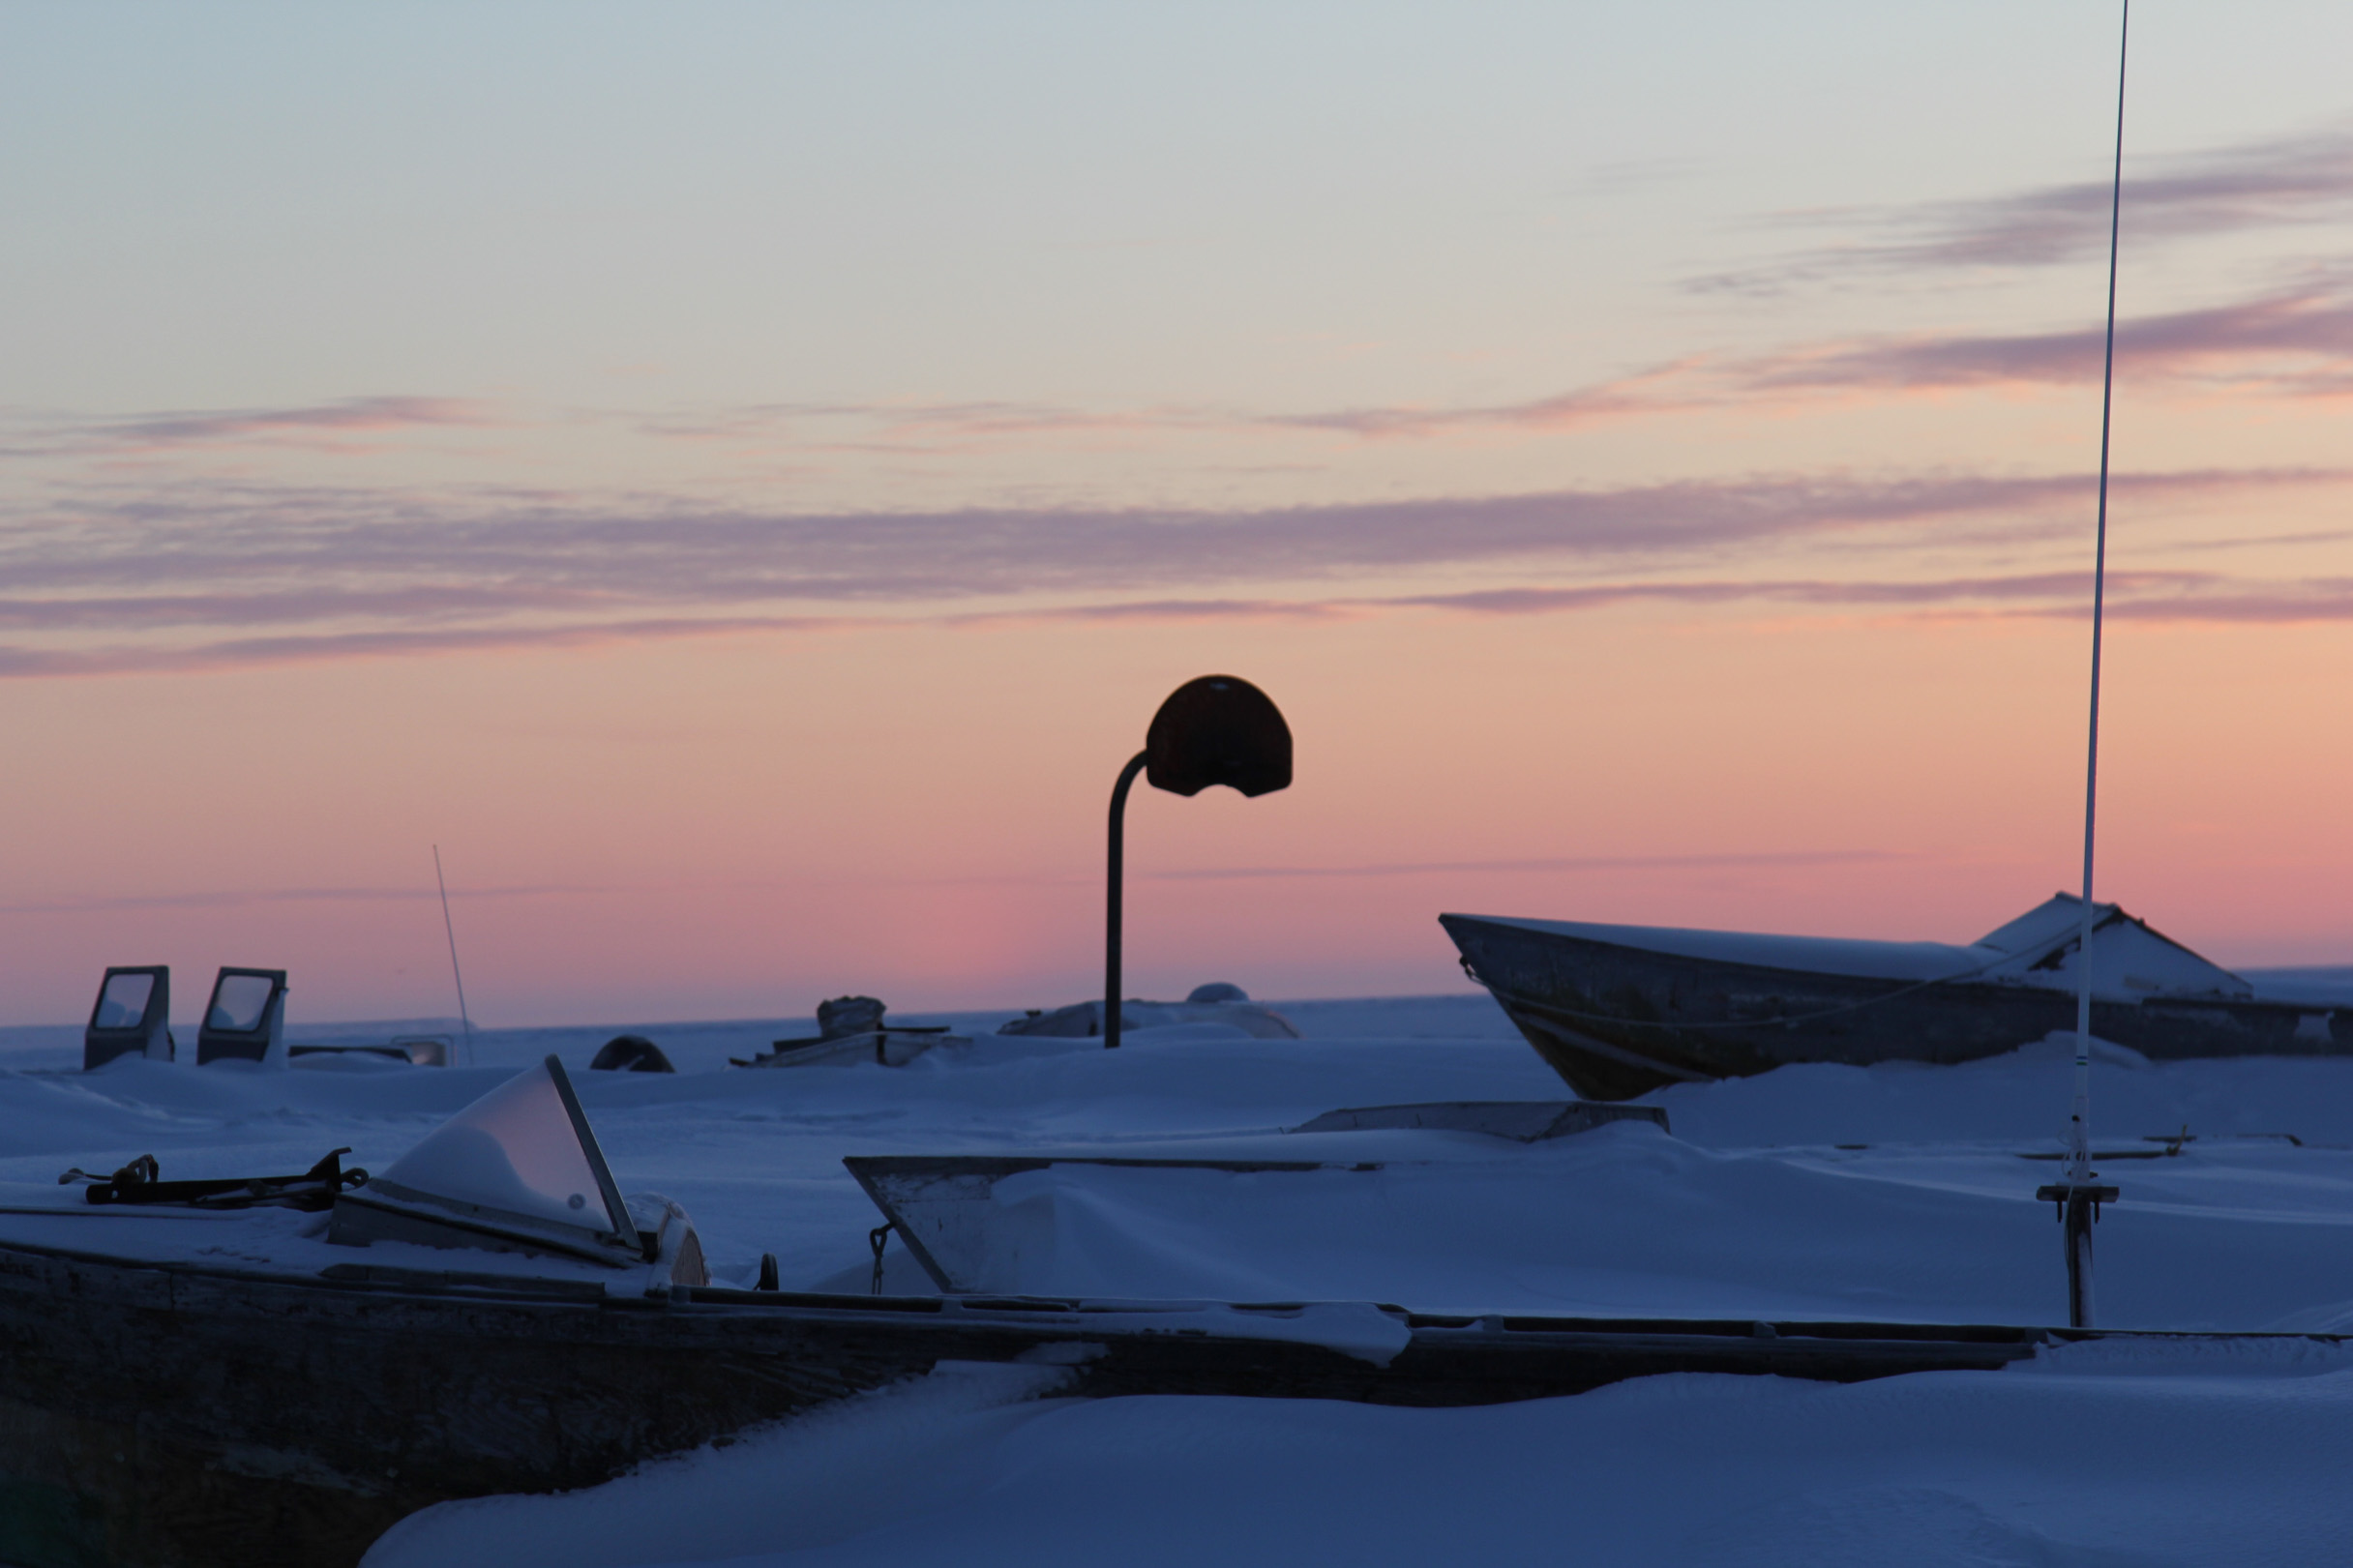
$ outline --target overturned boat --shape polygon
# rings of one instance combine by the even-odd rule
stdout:
[[[1677,1083],[1754,1075],[1790,1062],[1959,1062],[1995,1055],[2075,1025],[2082,902],[2064,892],[1968,945],[1830,938],[1441,914],[1468,975],[1489,991],[1536,1050],[1581,1097],[1615,1102]],[[2353,1050],[2353,994],[2339,1003],[2264,998],[2249,981],[2206,960],[2113,904],[2095,903],[2090,952],[2094,1034],[2156,1059],[2227,1055],[2340,1054]]]

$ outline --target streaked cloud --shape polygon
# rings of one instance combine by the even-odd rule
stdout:
[[[2035,187],[1988,197],[1876,209],[1845,207],[1784,215],[1772,221],[1781,227],[1844,230],[1857,238],[1805,250],[1761,266],[1709,274],[1686,281],[1686,287],[1702,291],[1766,292],[1871,276],[2050,266],[2097,256],[2107,245],[2111,192],[2105,178]],[[2143,163],[2129,160],[2123,194],[2123,222],[2135,246],[2267,226],[2324,222],[2353,218],[2353,132],[2335,128]]]
[[[440,495],[184,484],[165,493],[88,498],[0,536],[0,626],[67,630],[349,620],[479,624],[501,617],[586,614],[609,622],[654,611],[786,605],[968,604],[1065,594],[1167,594],[1189,586],[1333,581],[1389,572],[1527,563],[1708,560],[1728,547],[1851,537],[1976,518],[2022,530],[2086,501],[2085,475],[1772,475],[1607,488],[1236,510],[1016,508],[819,514],[717,509],[657,499],[636,504],[462,491]],[[2344,484],[2353,471],[2237,469],[2119,475],[2118,493],[2130,499],[2243,495]]]
[[[2209,309],[2135,317],[2118,323],[2118,365],[2142,383],[2153,377],[2189,377],[2304,396],[2353,393],[2353,294],[2333,286],[2293,289]],[[2041,334],[1919,336],[1810,347],[1752,360],[1741,372],[1747,389],[1762,393],[1798,389],[1919,391],[2003,383],[2095,384],[2100,372],[2104,329],[2095,323],[2080,329]]]
[[[1378,862],[1350,864],[1131,869],[1127,877],[1135,882],[1260,880],[1372,879],[1470,873],[1556,873],[1565,872],[1705,872],[1876,864],[1919,858],[1906,853],[1871,848],[1828,848],[1777,851],[1528,857],[1495,860]],[[225,889],[47,899],[0,903],[0,915],[107,915],[131,911],[381,902],[435,904],[440,897],[432,884],[417,885]],[[773,893],[777,880],[701,878],[452,887],[453,902],[593,899],[690,888],[701,892]],[[859,884],[911,886],[977,885],[1069,886],[1098,883],[1099,868],[1076,872],[1042,869],[943,875],[857,873]],[[794,883],[823,885],[833,878],[795,872]]]
[[[651,442],[713,448],[725,462],[861,456],[939,459],[1007,450],[1134,448],[1176,438],[1212,441],[1335,437],[1367,443],[1569,432],[1611,422],[1726,409],[1795,411],[1820,392],[1929,393],[2011,386],[2088,386],[2098,382],[2103,340],[2099,322],[2057,330],[1921,332],[1796,341],[1761,353],[1688,353],[1609,379],[1530,397],[1476,403],[1401,402],[1284,410],[1201,405],[1109,408],[1016,401],[768,403],[660,412],[579,408],[537,412],[458,398],[370,397],[307,407],[142,414],[110,419],[10,414],[0,426],[0,457],[68,474],[108,457],[195,458],[284,449],[360,456],[378,449],[365,438],[411,431],[503,431],[520,440],[566,428],[611,429]],[[2317,267],[2296,282],[2202,308],[2123,316],[2117,330],[2120,364],[2149,395],[2222,388],[2262,396],[2333,399],[2353,392],[2353,275]],[[351,509],[352,492],[256,487],[240,499],[247,516]],[[498,491],[510,514],[534,505],[551,516],[580,510],[565,492],[509,485]],[[218,520],[227,482],[212,477],[194,504]],[[403,508],[402,495],[384,492],[375,502],[388,516]]]
[[[1374,404],[1283,413],[1227,409],[1147,409],[1117,413],[1034,406],[1016,411],[984,405],[889,406],[755,411],[710,416],[700,427],[750,441],[760,430],[821,450],[849,448],[944,455],[1009,440],[1078,439],[1114,433],[1139,438],[1203,432],[1340,435],[1369,442],[1429,440],[1494,433],[1543,434],[1632,418],[1655,418],[1719,408],[1788,408],[1791,398],[1824,392],[1925,393],[2015,386],[2092,386],[2100,377],[2104,328],[2097,322],[2057,331],[1921,333],[1799,342],[1758,355],[1691,355],[1604,382],[1528,399],[1473,404]],[[2290,398],[2339,397],[2353,391],[2353,288],[2332,275],[2211,307],[2123,317],[2116,336],[2119,363],[2145,392],[2166,393],[2168,382]],[[795,421],[822,420],[833,433],[790,432]],[[846,433],[850,422],[863,422],[868,433],[854,440]]]
[[[221,638],[166,647],[123,642],[93,648],[0,647],[0,679],[165,672],[189,673],[335,660],[571,647],[736,635],[835,634],[923,627],[979,630],[997,626],[1084,623],[1176,623],[1208,620],[1321,620],[1415,612],[1512,616],[1586,613],[1647,606],[1717,606],[2005,618],[2082,618],[2089,610],[2088,571],[1905,578],[1651,578],[1412,594],[1121,601],[987,611],[908,610],[894,614],[715,615],[487,629],[329,630],[302,636]],[[2353,621],[2353,577],[2278,580],[2201,572],[2110,572],[2109,614],[2138,622],[2289,625]]]
[[[344,887],[229,890],[67,898],[0,903],[0,915],[51,915],[104,914],[145,909],[227,908],[291,904],[399,902],[438,903],[439,892],[429,884],[412,887]],[[600,893],[613,890],[596,887],[545,885],[474,887],[454,890],[454,896],[471,899],[532,898]]]
[[[1521,401],[1474,406],[1376,406],[1266,419],[1265,425],[1348,433],[1369,439],[1424,439],[1492,430],[1545,431],[1635,416],[1657,417],[1714,407],[1787,407],[1791,396],[1826,392],[1929,393],[2011,386],[2096,386],[2100,373],[2105,328],[2096,321],[2079,328],[2028,333],[1924,333],[1817,341],[1743,357],[1692,357],[1601,385]],[[2353,393],[2353,291],[2333,277],[2208,308],[2124,317],[2116,333],[2119,367],[2144,391],[2165,392],[2167,382],[2289,398],[2335,398]]]
[[[1546,857],[1474,861],[1382,862],[1352,865],[1240,867],[1163,871],[1140,875],[1139,880],[1225,880],[1347,878],[1379,878],[1439,874],[1636,871],[1710,871],[1868,864],[1914,858],[1897,852],[1864,848],[1762,852]]]
[[[19,415],[17,433],[0,449],[0,457],[144,452],[209,445],[313,445],[357,435],[375,435],[421,428],[478,427],[497,423],[491,410],[479,401],[450,398],[376,396],[284,407],[164,412],[98,420]]]

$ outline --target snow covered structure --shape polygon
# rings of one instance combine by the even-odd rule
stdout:
[[[1240,987],[1219,981],[1196,987],[1182,1002],[1158,1002],[1130,997],[1121,1002],[1120,1022],[1124,1031],[1202,1022],[1223,1024],[1259,1039],[1298,1039],[1298,1029],[1274,1010],[1252,1001]],[[1093,999],[1048,1011],[1035,1011],[1000,1025],[999,1034],[1066,1038],[1094,1038],[1104,1035],[1105,1010],[1102,1000]]]

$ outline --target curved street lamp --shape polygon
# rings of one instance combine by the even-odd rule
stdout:
[[[1290,730],[1278,709],[1261,690],[1236,676],[1211,675],[1190,680],[1165,699],[1149,724],[1145,750],[1129,760],[1119,774],[1110,802],[1104,1035],[1106,1049],[1117,1049],[1120,1035],[1123,844],[1123,814],[1129,791],[1140,771],[1154,787],[1188,797],[1213,785],[1225,784],[1251,798],[1288,787],[1293,777],[1293,745]]]

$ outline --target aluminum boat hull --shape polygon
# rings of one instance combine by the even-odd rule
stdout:
[[[1067,1365],[1057,1395],[1189,1394],[1323,1398],[1410,1405],[1467,1405],[1576,1393],[1626,1377],[1687,1370],[1850,1380],[1919,1371],[2003,1368],[2060,1331],[2019,1328],[1431,1317],[1380,1308],[1411,1332],[1385,1365],[1313,1342],[1236,1333],[1235,1322],[1295,1308],[962,1298],[825,1296],[681,1287],[661,1297],[619,1298],[589,1283],[340,1265],[330,1278],[133,1262],[12,1243],[0,1247],[0,1559],[21,1568],[349,1565],[399,1518],[443,1499],[594,1486],[652,1458],[693,1448],[957,1361]],[[1190,1311],[1208,1330],[1170,1325]]]
[[[1446,913],[1440,918],[1474,979],[1487,988],[1534,1049],[1581,1098],[1618,1102],[1679,1082],[1755,1075],[1788,1063],[1962,1062],[1999,1054],[2076,1025],[2076,1000],[2069,991],[2040,986],[1863,977],[1728,962],[1601,940],[1521,923]],[[2156,1059],[2246,1055],[2341,1055],[2353,1049],[2341,1020],[2328,1009],[2251,999],[2153,995],[2134,1000],[2094,998],[2093,1033]]]

